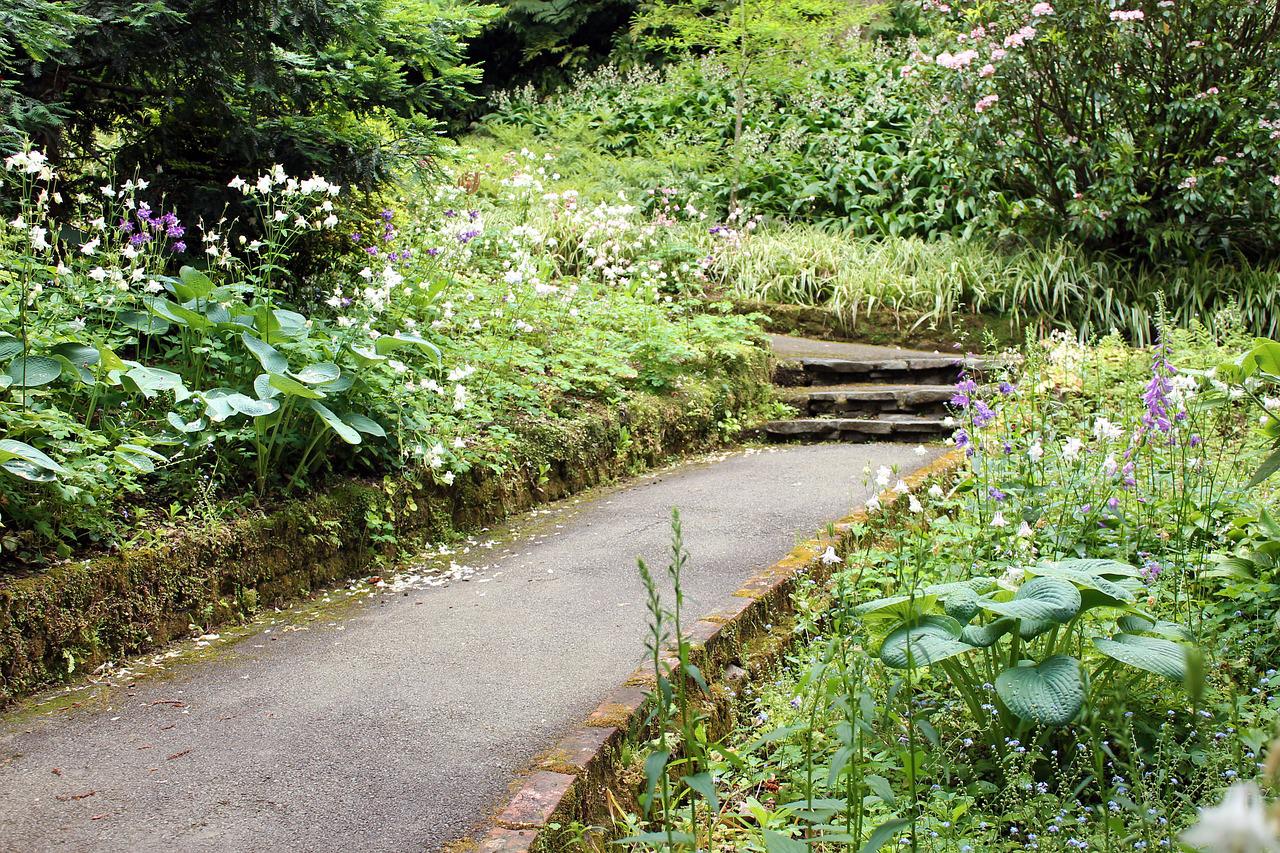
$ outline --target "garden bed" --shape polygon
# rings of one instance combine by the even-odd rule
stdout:
[[[330,582],[359,576],[421,542],[446,540],[541,502],[554,500],[720,440],[723,423],[759,404],[767,392],[768,356],[762,349],[751,364],[712,383],[691,383],[669,396],[637,394],[621,405],[587,404],[576,415],[517,428],[513,461],[500,472],[477,465],[451,485],[420,485],[390,477],[381,482],[349,479],[313,497],[289,501],[278,509],[114,555],[64,563],[34,574],[0,581],[0,704],[110,659],[134,654],[187,634],[193,625],[206,629],[305,594]]]

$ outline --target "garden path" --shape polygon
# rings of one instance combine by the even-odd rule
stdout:
[[[428,575],[413,576],[405,588],[378,590],[340,607],[318,604],[209,644],[190,659],[175,658],[158,673],[84,695],[80,707],[43,712],[21,709],[0,719],[0,850],[367,851],[434,850],[472,831],[503,800],[512,777],[586,714],[642,661],[646,616],[634,558],[665,566],[670,507],[682,509],[689,560],[687,612],[705,613],[749,575],[781,558],[801,539],[867,499],[863,466],[918,467],[937,453],[917,454],[909,444],[773,446],[732,452],[680,465],[526,515],[492,546],[449,557],[476,570],[469,580],[434,588]]]

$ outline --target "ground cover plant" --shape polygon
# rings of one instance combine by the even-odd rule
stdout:
[[[95,193],[62,197],[57,175],[37,149],[13,153],[5,162],[6,194],[16,198],[16,213],[1,232],[0,418],[6,443],[0,491],[6,557],[22,560],[120,542],[120,536],[166,518],[215,517],[244,503],[312,487],[329,472],[389,472],[448,483],[472,465],[509,466],[513,430],[523,421],[557,418],[587,399],[619,404],[635,393],[666,393],[694,382],[728,382],[752,363],[759,333],[750,318],[702,310],[680,296],[698,267],[660,252],[664,226],[630,205],[578,206],[575,193],[543,194],[539,175],[550,163],[533,155],[514,157],[497,173],[443,182],[365,219],[353,219],[342,188],[319,177],[293,178],[281,168],[230,182],[255,222],[184,223],[144,179],[104,180]],[[339,244],[341,254],[328,273],[300,281],[289,275],[290,259],[309,240]]]
[[[954,474],[911,488],[889,467],[864,473],[885,496],[871,499],[854,548],[827,585],[802,588],[793,627],[800,646],[783,673],[754,692],[732,735],[709,742],[697,675],[657,665],[660,679],[687,684],[662,693],[664,737],[633,760],[644,767],[640,812],[619,817],[623,844],[652,849],[816,850],[897,848],[927,850],[1267,850],[1280,836],[1262,793],[1277,786],[1277,654],[1275,458],[1264,452],[1280,421],[1280,399],[1274,396],[1278,346],[1240,334],[1217,338],[1202,329],[1167,333],[1156,347],[1134,350],[1113,337],[1087,347],[1059,335],[1028,348],[1021,375],[962,376],[955,389],[955,447],[965,460]]]

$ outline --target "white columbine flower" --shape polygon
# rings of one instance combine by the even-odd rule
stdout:
[[[877,471],[875,479],[877,486],[884,488],[888,486],[891,478],[891,469],[886,466],[880,466]]]
[[[1269,818],[1258,786],[1252,782],[1237,782],[1227,790],[1220,805],[1200,809],[1198,822],[1181,835],[1182,841],[1191,846],[1214,853],[1269,853],[1280,849],[1280,843],[1277,839],[1276,828]]]
[[[1017,531],[1017,536],[1024,538],[1032,538],[1034,534],[1033,530],[1029,524],[1029,523],[1024,520]]]
[[[922,505],[915,495],[910,495],[908,507],[911,513],[919,513],[923,512],[923,507]]]
[[[940,484],[935,483],[928,489],[928,495],[934,499],[939,499],[943,498],[945,493]]]
[[[903,479],[899,479],[893,488],[893,491],[898,494],[908,494],[910,490],[909,487]]]
[[[1044,453],[1043,447],[1039,440],[1038,440],[1030,446],[1027,452],[1028,457],[1034,462],[1038,461],[1043,457]]]
[[[107,275],[106,271],[100,266],[99,266],[92,269],[88,274],[89,277],[95,281],[101,283],[106,279]]]
[[[1083,442],[1078,438],[1074,436],[1066,441],[1063,446],[1062,453],[1063,458],[1067,460],[1075,460],[1083,447]]]
[[[1006,527],[1010,524],[1005,518],[1002,511],[997,511],[993,517],[990,526],[994,528],[1002,528]]]
[[[1093,427],[1093,434],[1098,441],[1111,441],[1119,439],[1123,434],[1123,430],[1118,426],[1105,417],[1100,417],[1095,420]]]
[[[820,557],[821,562],[826,565],[832,565],[840,563],[841,559],[836,552],[833,546],[828,546]]]
[[[878,512],[881,508],[881,504],[877,496],[873,495],[865,504],[866,511],[869,513],[873,513]]]
[[[1013,566],[1007,568],[1003,575],[998,579],[997,583],[1005,589],[1014,590],[1021,584],[1025,576],[1025,570],[1019,567]]]

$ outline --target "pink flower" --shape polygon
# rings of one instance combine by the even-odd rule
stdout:
[[[1280,187],[1280,174],[1270,176],[1270,181],[1276,186]]]
[[[1203,46],[1203,41],[1197,40],[1192,40],[1187,43],[1187,48],[1198,48]]]
[[[975,112],[980,114],[996,104],[1000,100],[997,94],[989,94],[979,99],[974,106]]]
[[[1142,10],[1115,10],[1110,13],[1110,20],[1117,22],[1128,22],[1144,20],[1145,15]]]
[[[973,50],[966,50],[954,55],[947,52],[942,53],[937,56],[935,60],[936,64],[954,70],[966,67],[978,56],[977,52]]]
[[[1047,2],[1039,2],[1032,7],[1031,14],[1034,16],[1041,17],[1054,15],[1055,11],[1051,4]]]
[[[1194,189],[1198,183],[1198,176],[1191,175],[1182,180],[1179,185],[1179,189]]]
[[[969,33],[969,37],[975,40],[979,40],[986,37],[986,30],[984,26],[978,25]]]
[[[1001,48],[997,48],[992,50],[991,57],[992,61],[999,61],[1003,59],[1007,56],[1007,51]]]
[[[1224,164],[1228,162],[1228,157],[1221,155],[1219,155],[1214,158],[1213,163],[1216,165],[1220,165]]]
[[[979,77],[985,78],[990,77],[995,73],[995,66],[989,63],[987,63],[978,71]]]

